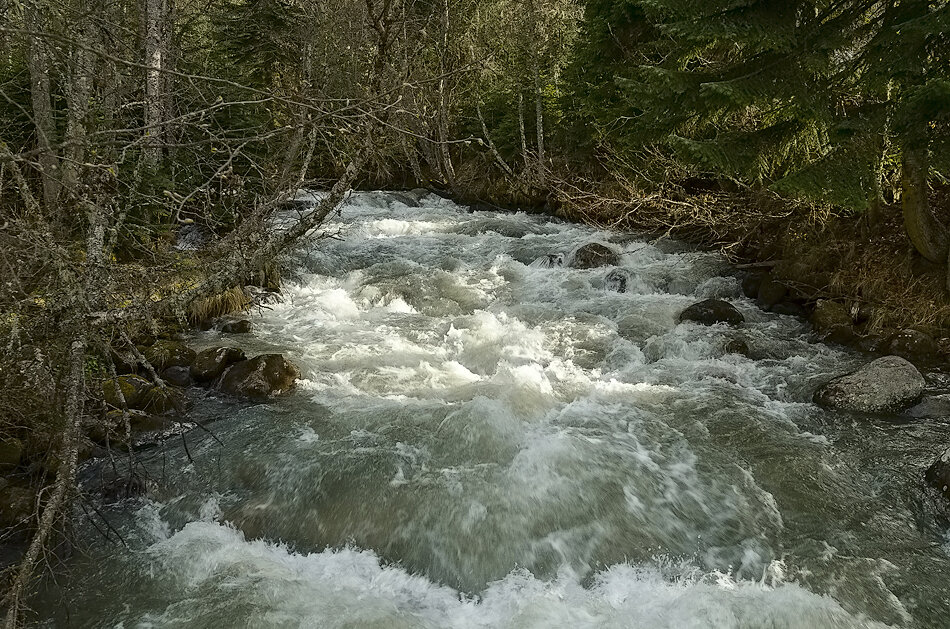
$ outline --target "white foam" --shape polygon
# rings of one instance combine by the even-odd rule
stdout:
[[[832,599],[810,593],[794,584],[783,583],[781,569],[774,567],[765,582],[737,581],[724,574],[704,575],[687,567],[664,571],[659,567],[616,564],[593,576],[590,587],[581,586],[576,576],[564,571],[553,581],[542,581],[518,569],[486,589],[479,597],[470,597],[393,566],[384,566],[372,552],[347,549],[300,555],[280,545],[245,540],[240,532],[219,524],[195,521],[168,539],[157,542],[150,548],[153,576],[167,586],[160,598],[168,603],[145,614],[124,613],[115,621],[160,626],[190,623],[203,627],[214,618],[220,627],[237,621],[244,626],[383,627],[477,629],[575,629],[616,627],[734,629],[837,627],[883,627],[848,613]],[[480,510],[475,504],[471,516],[478,521]]]

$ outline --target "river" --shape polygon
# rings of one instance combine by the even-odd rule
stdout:
[[[415,208],[408,198],[377,192],[355,194],[324,228],[332,236],[305,245],[289,259],[283,301],[263,310],[252,334],[222,338],[215,332],[196,332],[190,342],[198,349],[226,341],[240,344],[248,353],[281,352],[302,367],[296,391],[265,404],[244,404],[199,391],[194,414],[207,427],[140,453],[136,469],[149,485],[148,497],[106,507],[76,523],[77,549],[33,603],[44,625],[54,627],[598,628],[602,627],[683,628],[950,627],[950,547],[920,477],[945,440],[947,422],[822,411],[809,400],[817,385],[870,359],[814,341],[805,322],[764,312],[742,296],[738,280],[720,257],[664,239],[650,240],[523,213],[473,212],[430,194]],[[614,243],[630,276],[624,294],[605,287],[606,269],[579,270],[556,264],[578,246],[593,241]],[[680,310],[708,296],[730,299],[747,318],[740,328],[676,323]],[[751,358],[727,350],[741,338]]]

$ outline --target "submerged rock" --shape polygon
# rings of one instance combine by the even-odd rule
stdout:
[[[292,363],[279,354],[266,354],[231,365],[223,374],[219,387],[221,391],[235,396],[256,399],[262,399],[283,393],[290,389],[300,374],[299,369]]]
[[[889,337],[882,348],[885,353],[901,357],[916,363],[929,363],[937,361],[940,356],[939,348],[935,340],[929,335],[914,329],[905,329]]]
[[[928,469],[925,474],[925,481],[939,491],[950,500],[950,448],[947,448],[941,455]]]
[[[574,253],[573,260],[571,266],[580,269],[587,269],[605,266],[617,266],[620,262],[619,255],[611,248],[601,243],[594,242],[586,244],[578,248]]]
[[[196,352],[183,343],[177,341],[165,340],[160,340],[155,343],[146,349],[144,353],[147,360],[160,372],[170,367],[179,366],[190,367],[196,356]]]
[[[195,360],[190,369],[191,376],[198,382],[209,382],[217,378],[231,365],[246,359],[245,353],[240,348],[223,346],[206,349],[198,353]]]
[[[723,300],[715,299],[708,299],[689,306],[679,316],[679,322],[691,321],[705,325],[712,325],[718,323],[726,323],[730,325],[739,325],[745,321],[744,317],[735,306]]]
[[[609,290],[621,293],[625,293],[627,289],[630,276],[626,270],[617,268],[610,271],[606,276],[604,280],[604,285],[607,290]]]
[[[852,373],[836,378],[818,389],[814,396],[814,401],[823,406],[846,410],[871,413],[898,412],[915,403],[923,393],[925,386],[924,378],[912,364],[903,358],[895,356],[888,356],[873,361]]]

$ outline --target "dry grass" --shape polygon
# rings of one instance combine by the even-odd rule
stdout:
[[[196,300],[189,305],[187,314],[189,321],[195,324],[237,312],[246,311],[253,303],[251,296],[241,287],[234,287],[228,290],[205,299]]]

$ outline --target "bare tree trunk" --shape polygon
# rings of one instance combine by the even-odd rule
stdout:
[[[163,72],[165,68],[164,10],[166,5],[165,0],[145,0],[145,52],[146,74],[145,97],[145,132],[146,136],[144,158],[146,165],[151,168],[155,167],[161,159],[164,136],[164,120],[166,120]]]
[[[31,94],[35,127],[37,139],[37,147],[40,152],[38,160],[43,184],[43,200],[49,212],[57,211],[60,187],[58,159],[53,146],[56,142],[56,132],[52,106],[50,77],[52,72],[51,60],[47,43],[41,35],[28,34],[29,45],[28,64],[31,83]],[[32,33],[42,33],[47,31],[44,16],[45,11],[34,1],[24,7],[24,18],[26,30]]]
[[[79,44],[71,52],[72,63],[67,91],[68,116],[66,133],[67,145],[65,152],[63,166],[63,183],[68,194],[78,198],[79,194],[77,188],[80,177],[82,163],[85,156],[89,105],[91,95],[92,61],[89,50],[93,31],[87,19],[84,15],[78,28]]]
[[[529,154],[528,154],[525,128],[524,111],[524,99],[523,95],[519,90],[518,101],[518,109],[519,131],[522,154],[525,164],[526,171],[530,168]]]
[[[449,69],[446,64],[449,50],[449,39],[450,17],[448,0],[444,0],[443,7],[442,73],[439,82],[439,113],[438,128],[440,147],[440,153],[443,170],[451,190],[458,193],[454,169],[449,148],[449,120],[448,109],[447,76]]]
[[[948,258],[948,236],[946,228],[936,219],[930,209],[928,195],[929,156],[927,147],[905,146],[903,151],[902,172],[902,206],[905,229],[910,240],[919,253],[930,261],[940,264],[946,263]]]

